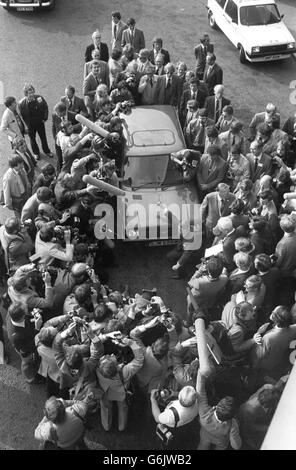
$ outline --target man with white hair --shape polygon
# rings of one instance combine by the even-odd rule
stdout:
[[[108,63],[109,57],[108,47],[106,43],[101,42],[101,34],[98,28],[93,32],[92,36],[93,44],[87,46],[85,53],[85,62],[88,62],[92,60],[92,54],[91,54],[94,49],[99,51],[100,53],[100,60]]]
[[[146,74],[141,77],[138,89],[138,91],[141,95],[141,104],[144,105],[153,105],[155,101],[155,90],[158,79],[158,76],[154,74],[155,70],[155,68],[152,64],[146,67]]]
[[[235,244],[235,240],[240,237],[247,235],[246,229],[242,226],[234,229],[231,218],[229,217],[221,217],[218,222],[216,227],[213,229],[213,233],[217,236],[218,234],[222,240],[223,248],[223,252],[219,256],[223,261],[225,266],[229,272],[235,270],[236,266],[233,259],[235,252],[236,254]]]
[[[158,424],[158,429],[165,425],[174,437],[166,448],[173,449],[181,449],[192,448],[192,441],[196,436],[195,428],[197,428],[196,423],[196,419],[198,415],[198,406],[196,389],[189,385],[181,389],[177,397],[172,397],[165,409],[161,412],[159,405],[157,401],[158,391],[157,389],[152,389],[150,397],[153,417]]]
[[[249,124],[250,134],[250,140],[253,140],[256,136],[257,131],[260,124],[264,124],[270,120],[272,116],[274,116],[280,120],[280,115],[277,111],[277,110],[276,106],[272,103],[268,103],[266,106],[265,111],[258,113],[255,114],[251,121],[250,126]]]
[[[231,101],[224,97],[224,92],[225,88],[223,85],[219,84],[214,87],[214,96],[211,96],[207,97],[204,108],[205,107],[208,113],[208,117],[214,120],[215,124],[217,123],[222,113],[224,106],[230,105]]]
[[[175,74],[175,68],[172,63],[168,63],[165,67],[165,75],[159,77],[156,87],[155,98],[155,104],[161,105],[166,104],[171,105],[176,107],[179,105],[181,97],[182,89],[181,83],[179,79]]]
[[[231,210],[230,208],[231,204],[235,201],[235,197],[230,191],[230,186],[224,183],[219,183],[216,191],[211,192],[206,195],[202,203],[202,219],[205,229],[206,241],[213,241],[213,236],[212,231],[214,226],[215,227],[220,217],[224,217],[230,215]]]
[[[145,74],[147,70],[147,68],[153,66],[152,62],[149,59],[149,50],[144,48],[139,51],[139,57],[137,58],[138,70],[140,73]]]

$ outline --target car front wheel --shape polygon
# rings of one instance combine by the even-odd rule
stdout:
[[[248,61],[247,60],[245,52],[243,46],[240,45],[239,48],[239,58],[241,63],[244,64]]]
[[[212,29],[217,29],[217,26],[213,13],[210,11],[208,15],[209,24]]]

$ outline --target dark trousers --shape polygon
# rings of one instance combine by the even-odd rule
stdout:
[[[55,149],[57,158],[57,174],[59,174],[63,165],[63,160],[61,147],[60,147],[57,145],[55,145]]]
[[[43,122],[37,125],[31,126],[29,127],[28,132],[29,137],[32,150],[34,155],[40,155],[40,153],[38,145],[36,141],[36,134],[37,132],[39,136],[41,141],[42,147],[42,149],[45,154],[50,153],[50,150],[48,146],[45,130],[45,126]]]
[[[60,389],[59,384],[51,379],[48,375],[46,378],[46,388],[47,398],[49,398],[53,396],[67,400],[69,399],[69,393],[68,389]]]

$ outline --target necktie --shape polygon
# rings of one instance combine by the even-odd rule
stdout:
[[[203,146],[204,144],[205,131],[205,127],[204,124],[201,124],[200,131],[198,137],[198,146]]]
[[[150,78],[150,85],[152,89],[153,87],[153,78]]]
[[[258,165],[258,157],[254,157],[254,174],[256,172]]]
[[[171,86],[171,78],[169,78],[167,82],[166,88],[169,89]]]
[[[134,40],[134,32],[131,32],[131,43],[133,46]]]
[[[72,99],[69,99],[69,108],[73,107],[72,106]]]
[[[24,135],[25,129],[23,122],[20,116],[17,111],[16,109],[14,112],[14,113],[16,120],[17,123],[19,128],[22,135]]]
[[[116,38],[117,30],[117,26],[118,25],[114,24],[114,31],[113,35],[114,33],[114,38]]]
[[[220,215],[222,216],[225,206],[225,201],[226,200],[222,199],[220,201]]]
[[[220,112],[220,102],[217,98],[215,101],[215,124],[218,121]]]

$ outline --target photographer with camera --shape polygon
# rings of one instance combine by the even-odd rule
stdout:
[[[144,361],[143,347],[136,341],[122,336],[121,332],[114,332],[114,339],[111,340],[120,346],[129,346],[133,353],[133,358],[129,363],[120,364],[114,355],[105,355],[100,358],[96,373],[100,386],[104,393],[100,401],[101,409],[101,415],[102,425],[105,431],[110,431],[113,419],[113,414],[112,410],[114,401],[117,405],[118,411],[118,430],[123,431],[126,429],[128,420],[128,399],[131,393],[129,389],[131,378],[142,368]]]
[[[89,411],[88,395],[84,400],[65,400],[52,396],[46,401],[44,411],[45,415],[35,430],[35,439],[41,442],[39,449],[42,450],[101,450],[105,448],[99,444],[89,440],[85,436],[86,427],[85,426],[85,418]]]
[[[175,398],[173,391],[166,390],[152,389],[150,395],[152,414],[157,424],[156,433],[161,440],[163,449],[181,450],[194,448],[197,438],[196,432],[197,428],[198,405],[197,394],[194,387],[190,386],[184,386]],[[164,394],[168,395],[167,399],[168,403],[163,411],[160,410],[159,404],[159,400]]]
[[[55,354],[56,363],[59,369],[59,384],[61,390],[68,390],[70,395],[70,399],[82,400],[88,395],[93,394],[89,401],[90,411],[94,412],[97,408],[100,395],[97,385],[97,381],[95,372],[99,359],[104,354],[103,341],[103,337],[100,338],[94,335],[86,322],[78,316],[72,315],[72,320],[62,332],[57,333],[53,342],[53,347]]]
[[[42,376],[46,379],[46,390],[47,398],[54,396],[66,399],[70,397],[67,389],[60,389],[60,372],[55,359],[55,352],[53,348],[53,342],[58,332],[62,331],[68,323],[72,321],[73,315],[71,314],[67,314],[52,318],[45,323],[35,337],[35,344],[39,355],[41,359],[38,372]]]
[[[4,257],[8,275],[13,275],[19,267],[29,263],[29,257],[34,247],[31,238],[28,233],[27,228],[24,224],[21,224],[19,219],[15,217],[10,217],[6,219],[5,224],[0,227],[0,240],[4,253]]]
[[[31,384],[35,384],[39,383],[37,374],[38,366],[38,362],[36,349],[34,341],[35,336],[41,328],[43,321],[39,309],[33,309],[29,315],[30,310],[24,301],[11,303],[7,313],[6,323],[8,339],[21,359],[21,371],[23,376],[27,383]]]
[[[86,263],[82,262],[75,262],[72,266],[65,269],[58,269],[57,275],[56,279],[54,283],[54,309],[58,312],[63,312],[63,305],[66,298],[72,291],[72,290],[76,285],[80,285],[86,283],[95,288],[99,292],[101,288],[100,282],[93,269],[89,267]]]
[[[96,290],[88,284],[85,283],[74,287],[73,292],[67,296],[64,303],[63,310],[64,314],[69,312],[75,310],[80,318],[86,319],[88,322],[92,320],[94,316],[96,308],[99,304],[98,303],[98,294]]]
[[[8,295],[12,302],[17,302],[26,303],[29,310],[33,310],[35,308],[41,309],[44,320],[47,315],[49,315],[53,306],[53,289],[51,285],[51,276],[48,271],[42,272],[42,278],[45,288],[45,293],[44,297],[40,297],[36,290],[36,278],[40,279],[40,275],[37,270],[35,264],[27,264],[17,269],[14,275],[8,279]]]
[[[71,262],[73,258],[74,245],[71,242],[71,229],[67,229],[66,227],[62,227],[63,234],[66,247],[62,248],[61,244],[55,236],[55,228],[47,226],[43,226],[37,234],[35,244],[35,249],[36,255],[40,256],[39,267],[44,267],[45,268],[49,265],[59,265],[58,261],[61,262]]]
[[[136,327],[130,333],[130,337],[140,343],[144,349],[144,362],[142,368],[138,371],[137,376],[139,386],[143,399],[147,400],[148,396],[153,388],[164,387],[167,376],[167,373],[172,364],[171,352],[175,346],[178,340],[175,330],[175,327],[171,324],[166,327],[167,331],[166,333],[159,337],[149,346],[145,347],[141,337],[145,332],[159,324],[161,318],[155,317],[147,323]]]
[[[191,180],[196,176],[197,168],[200,162],[201,154],[199,151],[189,149],[185,149],[174,153],[171,153],[170,158],[182,172],[185,183]]]

